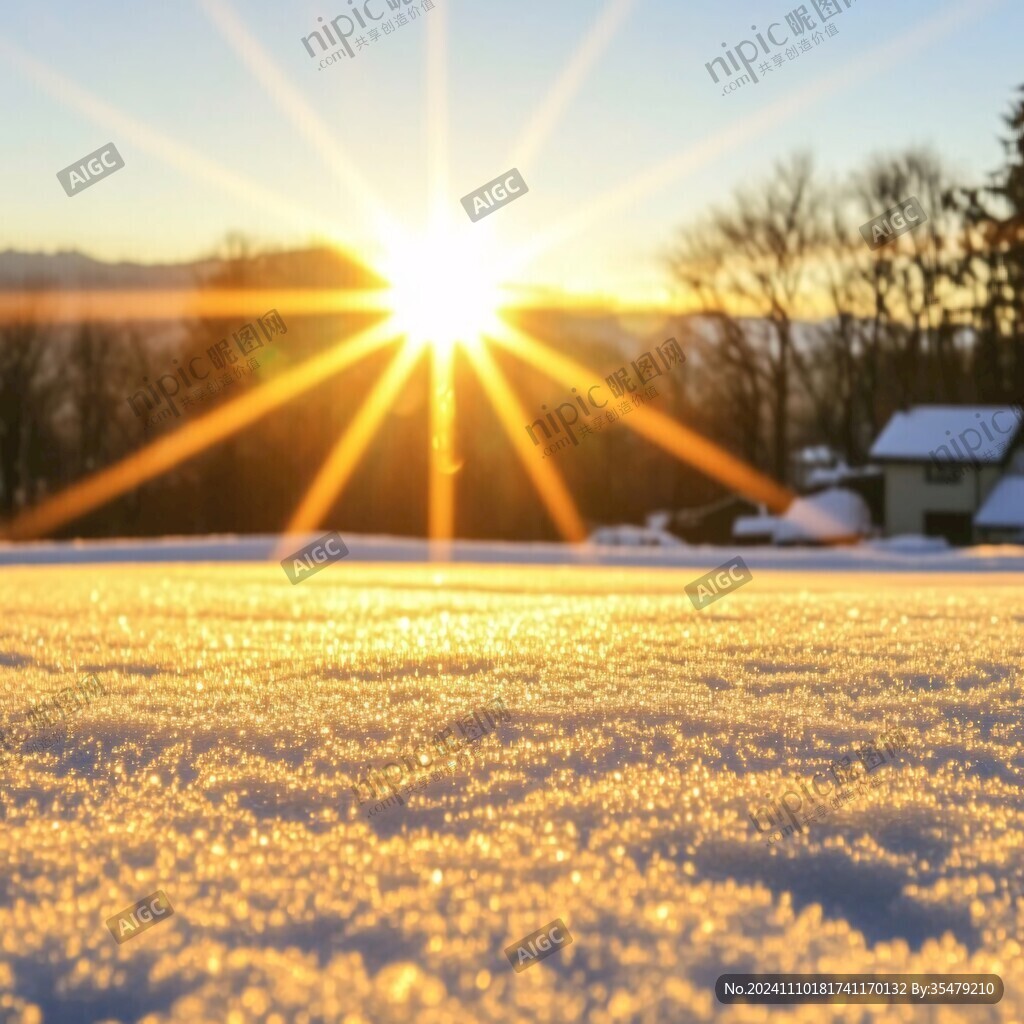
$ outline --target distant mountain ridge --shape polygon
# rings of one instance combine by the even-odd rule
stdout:
[[[34,253],[8,249],[0,253],[0,290],[104,289],[139,288],[190,288],[212,283],[228,286],[224,279],[229,277],[235,287],[372,287],[382,282],[355,259],[334,249],[314,248],[284,252],[275,252],[228,260],[216,258],[174,263],[105,262],[75,250],[52,253]]]
[[[143,264],[128,262],[108,263],[75,251],[61,251],[53,254],[24,252],[8,249],[0,253],[0,289],[40,290],[56,288],[150,288],[189,287],[201,282],[215,271],[220,261],[210,260],[171,264]]]
[[[371,289],[385,287],[388,283],[348,253],[331,247],[322,246],[303,249],[273,251],[231,258],[211,258],[175,263],[106,262],[73,249],[49,253],[27,252],[10,249],[0,252],[0,293],[14,291],[135,290],[223,288],[228,289]],[[680,320],[660,310],[620,312],[599,306],[561,305],[557,291],[552,291],[550,306],[539,304],[513,315],[513,319],[560,351],[580,346],[582,350],[603,349],[596,370],[603,377],[674,334]],[[176,338],[178,333],[172,330],[167,337]]]

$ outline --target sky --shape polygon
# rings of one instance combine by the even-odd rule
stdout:
[[[486,241],[491,258],[520,257],[517,282],[640,303],[669,298],[664,256],[676,230],[768,174],[774,161],[807,148],[836,190],[867,156],[928,143],[964,181],[981,182],[1001,163],[1002,118],[1024,78],[1024,6],[1017,0],[858,0],[830,20],[837,33],[754,82],[723,96],[704,65],[775,22],[775,37],[793,36],[786,19],[794,0],[695,3],[684,0],[434,0],[434,8],[323,69],[301,39],[348,9],[350,0],[181,0],[172,4],[116,0],[36,0],[0,7],[0,78],[4,148],[0,247],[41,252],[75,248],[102,259],[149,262],[187,260],[209,255],[233,231],[274,246],[333,239],[378,266],[398,237],[376,214],[382,209],[401,232],[420,234],[434,209],[460,237]],[[112,140],[126,167],[69,199],[55,173]],[[530,193],[471,224],[459,199],[516,165]],[[370,12],[394,16],[384,0],[369,0]]]

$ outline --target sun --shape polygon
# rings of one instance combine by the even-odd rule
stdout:
[[[474,236],[471,231],[449,228],[435,231],[419,239],[406,240],[392,248],[383,265],[385,275],[391,283],[390,305],[400,330],[414,343],[428,345],[437,350],[450,350],[457,344],[475,347],[495,323],[500,300],[496,263],[487,247],[484,234]]]

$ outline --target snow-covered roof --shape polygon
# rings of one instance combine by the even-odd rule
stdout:
[[[1024,475],[1008,475],[1000,479],[974,517],[975,526],[993,528],[1005,527],[1014,528],[1024,528]]]
[[[845,462],[841,462],[835,468],[816,467],[808,473],[804,482],[807,488],[841,485],[844,481],[882,474],[882,468],[870,465],[862,467],[850,468]]]
[[[862,497],[854,492],[840,488],[831,488],[820,493],[796,499],[782,516],[740,516],[733,522],[732,535],[738,539],[770,535],[774,543],[817,542],[835,541],[867,536],[872,532],[870,510]]]
[[[774,537],[775,543],[790,543],[808,541],[826,542],[868,536],[872,530],[870,510],[862,497],[854,492],[840,488],[832,488],[816,494],[796,499],[781,518]]]
[[[1002,461],[1006,448],[1020,434],[1022,411],[1018,407],[1003,405],[954,406],[922,405],[894,414],[875,442],[870,453],[872,458],[882,460],[931,461],[932,455],[939,462],[996,464]],[[967,431],[973,431],[976,439]]]

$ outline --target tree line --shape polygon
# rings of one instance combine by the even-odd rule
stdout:
[[[1005,162],[983,186],[954,182],[940,157],[925,147],[872,158],[840,187],[825,187],[809,154],[799,154],[778,165],[766,181],[736,192],[730,203],[681,230],[667,260],[677,281],[693,291],[710,329],[691,332],[691,342],[702,355],[700,391],[709,397],[714,436],[780,480],[787,480],[789,455],[796,444],[826,443],[855,465],[864,462],[873,441],[893,412],[916,403],[1020,402],[1024,394],[1024,103],[1019,99],[1005,118]],[[858,227],[912,196],[919,198],[929,220],[873,252],[860,237]]]

